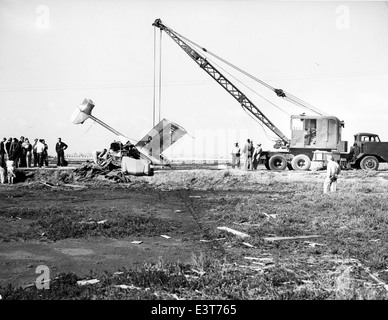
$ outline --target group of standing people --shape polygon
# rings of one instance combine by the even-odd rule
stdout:
[[[260,143],[253,147],[253,141],[247,138],[247,142],[244,146],[242,152],[237,141],[232,149],[232,168],[234,169],[235,167],[240,168],[240,157],[243,152],[245,156],[244,170],[249,170],[258,170],[257,169],[262,151],[261,145]],[[326,155],[327,163],[326,176],[324,182],[323,188],[325,194],[331,192],[336,192],[337,188],[337,182],[338,176],[341,172],[341,168],[339,164],[333,160],[333,155]]]
[[[13,161],[14,168],[19,168],[37,166],[42,167],[43,165],[48,166],[48,152],[47,154],[48,146],[43,139],[35,139],[32,145],[27,137],[21,136],[19,140],[16,138],[4,138],[0,143],[0,166],[5,167],[7,161]]]
[[[232,168],[240,168],[240,161],[241,153],[243,153],[245,157],[244,170],[257,170],[258,165],[260,162],[260,157],[262,152],[262,148],[260,142],[254,146],[252,139],[247,139],[247,143],[244,146],[242,152],[237,141],[231,152],[232,156]]]
[[[257,170],[257,167],[260,161],[260,157],[262,152],[261,144],[256,144],[255,148],[251,139],[247,139],[247,142],[244,146],[242,152],[237,141],[231,151],[232,159],[232,166],[233,170],[236,166],[240,170],[240,161],[241,153],[244,153],[245,157],[244,170]],[[324,181],[323,190],[325,194],[331,192],[336,192],[337,188],[337,182],[338,176],[341,172],[341,168],[339,164],[335,160],[334,162],[333,156],[330,154],[326,156],[327,162],[326,176]]]
[[[21,136],[19,140],[16,138],[3,138],[0,142],[0,166],[5,168],[7,161],[13,161],[13,165],[15,168],[32,167],[39,167],[48,166],[48,146],[44,139],[35,138],[33,143],[31,144],[28,138]],[[56,145],[57,159],[58,166],[64,166],[64,151],[68,146],[59,139]]]

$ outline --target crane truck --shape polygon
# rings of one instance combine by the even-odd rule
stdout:
[[[315,111],[319,115],[292,115],[290,120],[291,138],[289,139],[273,122],[269,120],[251,100],[213,65],[206,56],[193,48],[197,45],[161,22],[161,19],[156,19],[152,25],[164,32],[197,63],[199,67],[214,79],[220,85],[246,110],[273,132],[279,139],[274,146],[277,151],[263,151],[261,156],[267,169],[272,170],[310,170],[312,161],[322,157],[325,164],[326,154],[331,154],[336,161],[344,168],[370,169],[377,170],[380,162],[388,162],[388,142],[381,142],[377,134],[367,133],[359,133],[355,135],[354,143],[348,152],[348,142],[341,139],[342,128],[345,122],[336,117]],[[279,97],[283,98],[300,106],[306,106],[302,99],[297,98],[281,89],[274,88],[259,80],[264,85],[271,90]],[[201,47],[200,50],[206,53],[207,49]]]

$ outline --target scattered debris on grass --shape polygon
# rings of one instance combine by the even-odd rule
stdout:
[[[81,280],[77,281],[77,284],[82,286],[84,285],[95,284],[100,282],[100,280],[96,279],[93,279],[89,280]]]
[[[296,175],[308,181],[310,189],[292,180],[279,182],[280,175],[275,174],[269,183],[265,172],[239,176],[239,172],[230,172],[228,176],[213,173],[196,171],[179,173],[175,176],[159,173],[163,180],[159,181],[154,177],[147,180],[147,187],[156,188],[160,191],[182,189],[193,186],[192,190],[210,190],[202,200],[194,203],[199,223],[210,227],[207,233],[197,233],[194,238],[184,235],[194,244],[202,237],[197,246],[218,254],[217,258],[198,255],[191,265],[164,264],[148,266],[144,269],[84,278],[97,277],[101,282],[98,286],[79,289],[73,277],[44,292],[44,298],[77,299],[112,299],[116,298],[157,299],[247,299],[388,299],[388,281],[386,251],[387,214],[386,184],[373,189],[372,182],[363,182],[361,173],[344,172],[338,192],[329,197],[321,195],[321,176],[308,173]],[[161,219],[156,215],[148,215],[143,212],[134,218],[126,203],[121,208],[123,215],[117,214],[117,207],[102,211],[89,209],[98,207],[84,205],[84,198],[78,197],[88,192],[68,189],[81,204],[79,208],[54,206],[45,208],[31,207],[35,190],[40,190],[46,194],[59,194],[67,184],[57,184],[59,180],[47,175],[48,182],[24,185],[23,191],[13,188],[14,195],[1,194],[1,201],[8,206],[0,214],[0,218],[11,225],[10,214],[21,216],[22,221],[12,224],[18,234],[10,241],[20,241],[25,238],[36,239],[43,234],[52,239],[102,236],[111,238],[130,237],[155,237],[168,233],[178,240],[181,234],[168,226],[186,215],[175,215],[176,219]],[[3,299],[42,298],[34,283],[23,293],[0,288]],[[101,176],[113,190],[136,188],[145,180],[141,177],[134,177],[135,185],[110,184],[104,174],[97,174],[94,180],[82,180],[92,186],[101,186],[97,183]],[[239,225],[243,231],[249,230],[249,243],[237,239],[215,225]],[[173,216],[174,209],[182,206],[176,199],[166,211]],[[314,237],[325,237],[321,244],[310,237],[298,234],[322,234]],[[78,175],[74,174],[57,178],[69,181],[78,181]],[[119,291],[116,286],[135,286],[138,290]],[[262,242],[265,235],[267,242],[285,241],[277,247]],[[258,203],[264,212],[276,212],[276,217],[257,211]],[[276,202],[267,201],[270,193],[276,193]],[[124,203],[124,194],[111,197]],[[267,189],[254,192],[258,185],[267,185]],[[354,183],[355,179],[348,179],[346,175],[359,178],[360,183]],[[30,224],[30,230],[18,228]],[[214,241],[227,239],[216,246]],[[345,256],[357,258],[345,260]],[[243,257],[251,254],[258,257]],[[312,241],[290,241],[308,239]],[[16,209],[17,201],[22,204]],[[227,238],[216,239],[219,235]],[[273,255],[264,257],[269,252]],[[174,210],[178,213],[184,210]],[[176,226],[179,232],[179,222]]]
[[[321,273],[307,273],[306,263],[297,264],[288,258],[274,264],[273,257],[243,257],[249,264],[228,263],[224,260],[218,260],[201,253],[193,258],[193,264],[169,263],[161,261],[152,264],[146,263],[140,268],[111,273],[106,272],[102,275],[95,275],[89,280],[81,280],[74,275],[68,274],[61,275],[58,280],[50,286],[50,290],[38,290],[34,284],[24,290],[10,286],[0,289],[3,299],[144,299],[178,299],[182,300],[191,299],[227,299],[248,300],[267,299],[272,300],[285,299],[289,300],[312,299],[388,299],[388,296],[381,282],[374,284],[369,281],[368,269],[362,266],[357,259],[342,260],[332,256],[326,256],[324,260],[315,260],[313,268]],[[99,286],[87,286],[97,282]],[[328,272],[334,268],[336,272]]]
[[[265,237],[263,238],[264,240],[269,242],[282,241],[302,240],[306,239],[317,238],[324,237],[320,235],[309,235],[307,236],[303,236],[285,237]]]
[[[217,227],[217,229],[229,232],[239,237],[244,238],[249,237],[251,236],[247,234],[230,228],[226,227]]]
[[[239,225],[247,226],[252,227],[259,227],[263,225],[260,224],[255,224],[247,222],[240,223],[234,222],[233,222],[234,224]]]
[[[191,268],[191,272],[192,271],[200,276],[202,276],[206,274],[206,272],[204,271],[199,271],[195,269]]]
[[[210,240],[202,239],[198,240],[201,242],[208,242],[217,241],[224,240],[227,238],[217,238],[219,239],[214,239]]]
[[[326,246],[325,244],[317,243],[308,241],[304,241],[304,243],[305,243],[312,247],[319,246]]]
[[[244,242],[241,243],[246,246],[251,248],[255,248],[256,247],[251,244]]]
[[[135,285],[128,285],[122,284],[120,285],[116,285],[114,286],[122,289],[129,289],[133,290],[134,289],[139,290],[143,289],[142,288],[134,286]]]
[[[277,216],[277,214],[268,214],[264,212],[259,212],[264,215],[268,218],[273,218],[274,220]]]

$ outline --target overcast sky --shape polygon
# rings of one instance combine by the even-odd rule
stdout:
[[[104,148],[117,137],[89,119],[82,125],[75,125],[70,120],[73,110],[86,98],[92,99],[96,106],[92,112],[95,116],[130,138],[139,139],[152,127],[154,99],[154,36],[159,41],[160,32],[151,25],[158,17],[169,27],[217,55],[276,88],[281,88],[306,101],[323,111],[345,121],[342,139],[351,142],[355,133],[362,131],[378,133],[382,139],[388,141],[387,119],[388,57],[388,2],[278,1],[209,1],[71,0],[64,1],[0,0],[0,137],[45,138],[53,155],[58,136],[69,145],[68,153],[83,152]],[[188,136],[171,149],[173,154],[228,155],[235,140],[243,144],[247,137],[262,143],[265,150],[272,147],[274,134],[254,121],[227,92],[193,62],[181,48],[164,32],[162,36],[161,116],[181,125],[196,139]],[[291,137],[289,123],[291,114],[310,113],[278,98],[274,93],[246,78],[240,79],[254,91],[235,83],[286,136]],[[263,100],[256,92],[273,102],[277,107]]]

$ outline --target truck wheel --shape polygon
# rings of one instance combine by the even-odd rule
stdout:
[[[379,164],[379,163],[376,157],[372,156],[366,156],[361,160],[360,165],[361,169],[368,170],[378,170]]]
[[[299,170],[306,171],[310,169],[311,165],[311,161],[307,156],[303,154],[299,154],[292,159],[291,164],[294,170]]]
[[[269,160],[269,166],[271,170],[285,170],[287,167],[287,162],[286,158],[282,155],[273,155]]]

